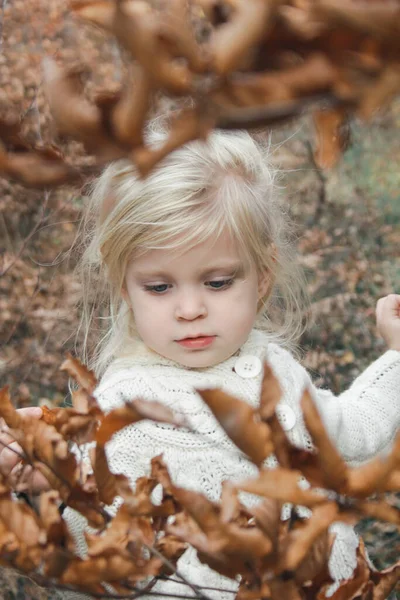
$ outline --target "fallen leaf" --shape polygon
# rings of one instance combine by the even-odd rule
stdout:
[[[257,419],[257,412],[244,401],[238,399],[220,390],[215,389],[213,390],[196,390],[210,409],[226,433],[239,449],[246,453],[256,465],[261,465],[262,463],[273,450],[269,427],[264,423]]]

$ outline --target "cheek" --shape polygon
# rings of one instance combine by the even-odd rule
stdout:
[[[219,307],[219,311],[220,317],[223,322],[229,322],[236,323],[241,327],[246,328],[254,322],[257,313],[258,301],[258,291],[252,287],[243,286],[234,291],[233,289],[229,299],[221,300]]]
[[[151,306],[149,303],[143,302],[142,298],[135,298],[132,304],[132,311],[137,333],[145,342],[152,341],[154,337],[154,331],[156,331],[158,327],[157,320],[157,312],[151,310]]]
[[[165,309],[165,303],[160,302],[158,298],[155,298],[149,294],[140,291],[131,297],[131,302],[132,310],[138,331],[151,331],[160,327],[159,325],[166,321]]]
[[[250,282],[244,282],[242,286],[238,287],[237,290],[233,290],[232,299],[232,304],[234,309],[246,313],[252,312],[254,308],[256,310],[258,302],[258,290],[257,285],[253,284]]]

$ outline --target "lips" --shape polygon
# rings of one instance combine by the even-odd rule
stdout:
[[[188,336],[184,338],[182,338],[176,341],[183,341],[193,339],[203,338],[212,337],[207,334],[197,334],[199,335]]]
[[[195,336],[197,337],[185,338],[177,341],[178,344],[188,349],[200,349],[205,348],[209,346],[214,342],[215,336]]]

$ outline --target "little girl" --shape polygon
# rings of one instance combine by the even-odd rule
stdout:
[[[377,302],[377,327],[390,348],[357,378],[349,390],[336,397],[330,391],[315,389],[306,371],[287,349],[303,329],[304,283],[295,264],[287,216],[278,197],[264,149],[246,132],[229,133],[213,132],[205,142],[192,142],[170,155],[145,179],[139,179],[132,164],[124,161],[109,165],[95,185],[85,228],[89,240],[82,261],[86,331],[93,335],[95,310],[106,310],[106,331],[102,333],[91,365],[102,378],[95,395],[104,412],[136,397],[162,402],[190,422],[194,433],[147,420],[121,430],[106,446],[111,470],[129,475],[132,485],[138,477],[149,473],[150,459],[162,452],[174,482],[218,502],[223,480],[239,481],[254,476],[258,470],[244,457],[233,451],[231,443],[194,388],[219,387],[255,407],[258,401],[264,358],[268,360],[284,391],[277,413],[291,443],[310,450],[311,441],[303,421],[299,400],[305,387],[310,388],[329,435],[347,462],[354,465],[389,450],[400,424],[400,296],[391,295]],[[335,581],[351,576],[356,563],[357,536],[347,524],[333,525],[336,537],[329,565]],[[193,584],[236,590],[238,583],[221,576],[199,562],[194,550],[188,549],[178,562],[179,571]],[[68,508],[64,513],[80,554],[85,556],[84,519]],[[168,594],[193,594],[179,583],[160,581],[152,591]],[[154,125],[149,133],[149,143],[161,142],[165,133]],[[206,591],[211,598],[231,600],[235,594]],[[274,467],[277,461],[271,455],[266,464]],[[289,508],[284,508],[282,517],[287,519]]]

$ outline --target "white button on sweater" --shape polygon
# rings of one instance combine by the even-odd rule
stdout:
[[[280,405],[290,422],[286,429],[291,442],[302,448],[312,448],[311,440],[305,428],[299,404],[303,390],[307,386],[311,389],[326,428],[345,460],[353,466],[389,449],[400,426],[400,352],[388,351],[372,364],[357,378],[349,389],[337,397],[328,391],[316,389],[312,384],[308,373],[289,352],[274,343],[270,343],[267,334],[253,329],[247,341],[236,355],[214,367],[195,369],[184,367],[153,352],[138,341],[137,351],[133,356],[115,361],[108,370],[95,393],[101,408],[108,411],[136,397],[160,401],[187,419],[200,435],[146,421],[128,427],[116,434],[106,447],[108,459],[112,470],[126,474],[133,483],[138,477],[149,473],[150,459],[162,452],[176,485],[201,492],[212,500],[219,500],[222,480],[240,480],[256,475],[257,469],[236,450],[194,388],[215,387],[221,386],[226,391],[256,407],[258,401],[262,375],[261,370],[255,377],[242,376],[234,370],[242,357],[254,357],[252,365],[260,363],[266,358],[280,382],[283,393]],[[359,541],[352,528],[343,524],[336,524],[331,528],[336,534],[330,564],[332,576],[337,580],[350,576],[356,564],[355,553]],[[236,589],[236,583],[215,573],[198,561],[194,551],[190,548],[178,561],[178,568],[191,582],[210,587]],[[65,509],[65,518],[76,541],[79,554],[85,555],[86,545],[83,533],[84,519],[69,509]],[[160,582],[152,590],[159,592],[193,595],[190,590],[178,583]],[[210,599],[231,600],[235,594],[224,592],[206,591]],[[254,502],[256,497],[244,494],[242,500],[248,503]],[[267,464],[271,466],[277,465],[274,457],[268,457]],[[65,598],[82,598],[85,596],[65,593]],[[285,506],[281,517],[288,518],[289,507]]]
[[[249,355],[240,356],[236,361],[234,368],[235,372],[241,377],[246,378],[256,377],[258,375],[262,372],[262,363],[260,359],[256,356]]]
[[[295,425],[296,421],[296,417],[294,411],[290,406],[286,405],[279,405],[276,409],[276,414],[279,421],[282,427],[286,432],[291,430]]]

